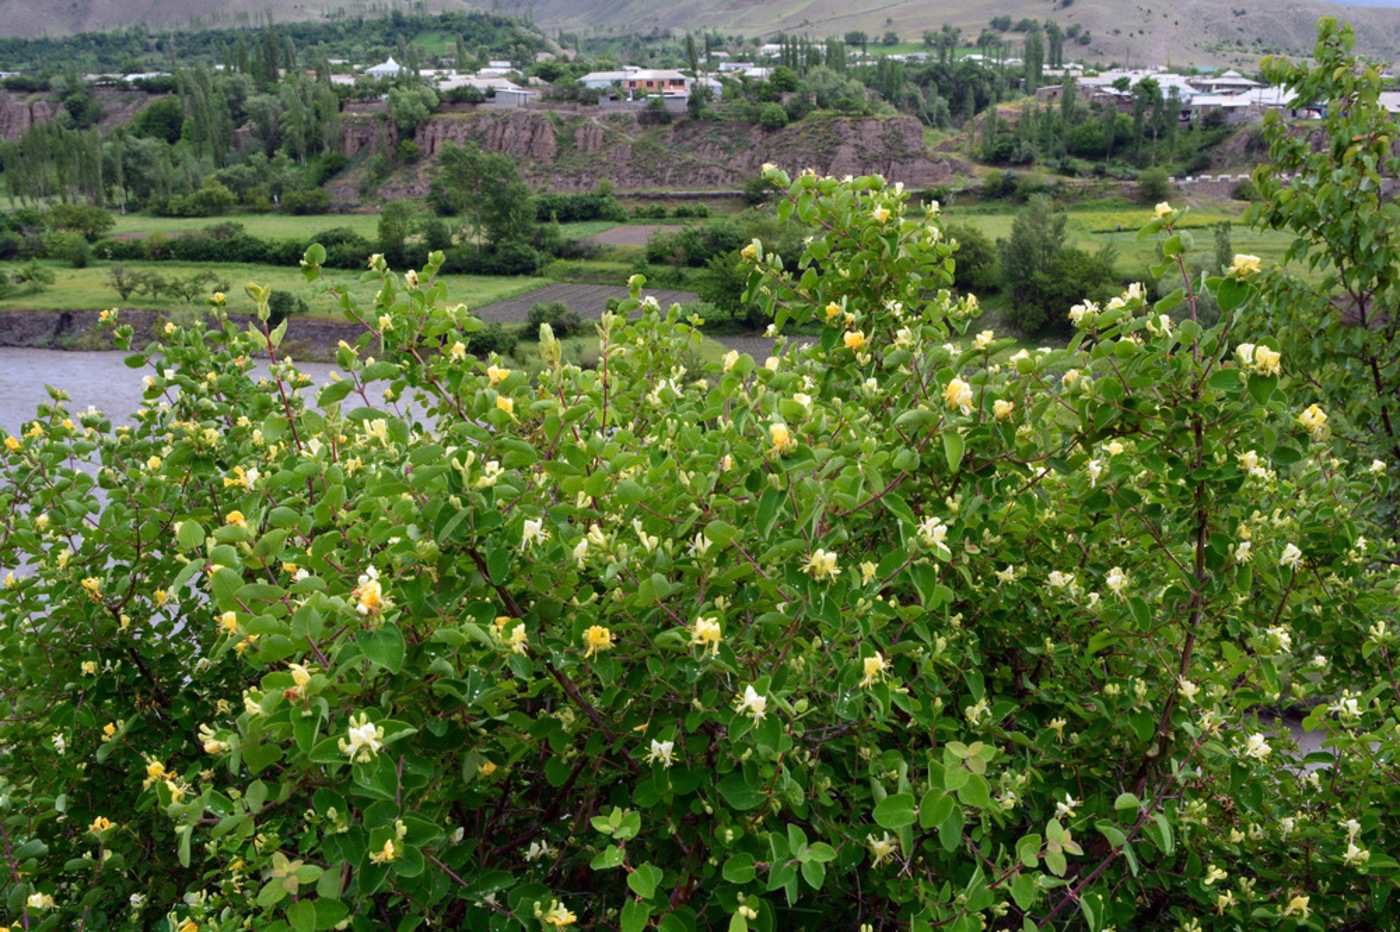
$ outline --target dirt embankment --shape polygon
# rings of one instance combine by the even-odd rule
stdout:
[[[794,173],[807,168],[835,176],[877,173],[915,188],[946,183],[959,165],[953,157],[929,152],[924,145],[922,125],[913,118],[873,119],[817,118],[778,130],[742,123],[685,120],[668,127],[643,127],[632,113],[575,115],[535,111],[480,112],[439,116],[418,129],[415,139],[422,158],[416,170],[397,174],[378,189],[385,198],[421,197],[427,190],[437,155],[446,143],[476,142],[486,151],[511,155],[530,185],[556,191],[588,191],[604,180],[623,191],[653,189],[738,188],[758,173],[765,162],[772,162]],[[392,124],[368,116],[344,120],[342,152],[351,159],[370,146],[396,144]]]
[[[109,330],[100,323],[100,310],[50,311],[21,311],[0,311],[0,346],[76,350],[115,349]],[[332,361],[339,341],[354,342],[365,330],[355,323],[302,317],[290,318],[281,351],[295,358],[318,361]],[[133,346],[143,346],[157,339],[167,321],[186,314],[147,310],[121,310],[119,314],[120,322],[134,328]],[[230,320],[246,328],[253,320],[245,315],[230,315]]]

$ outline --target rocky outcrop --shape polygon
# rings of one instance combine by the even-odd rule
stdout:
[[[61,107],[60,103],[48,95],[0,91],[0,138],[9,141],[17,139],[32,127],[53,119]],[[153,95],[133,90],[97,89],[92,94],[101,106],[103,114],[97,126],[103,131],[129,123],[139,111],[164,95]]]
[[[686,120],[667,127],[643,127],[632,112],[582,115],[518,110],[441,115],[419,128],[415,137],[423,161],[415,169],[397,174],[378,189],[387,198],[419,197],[426,193],[435,158],[447,142],[475,142],[488,152],[504,152],[516,160],[525,179],[534,187],[558,191],[587,191],[606,180],[619,190],[736,188],[757,174],[766,161],[795,172],[808,168],[836,176],[877,173],[915,188],[947,183],[958,164],[953,157],[929,152],[924,145],[922,125],[913,118],[873,119],[815,118],[775,131],[751,124]],[[380,140],[395,143],[376,122],[365,120],[346,121],[342,149],[348,158]]]

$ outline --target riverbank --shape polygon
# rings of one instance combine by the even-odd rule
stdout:
[[[36,348],[77,351],[111,350],[115,348],[108,328],[101,324],[99,310],[44,311],[40,310],[0,310],[0,347]],[[292,317],[289,321],[282,348],[285,353],[299,359],[332,361],[339,341],[352,342],[364,333],[364,328],[355,323],[308,317]],[[137,310],[119,310],[120,320],[134,329],[134,345],[143,345],[158,338],[168,322],[187,326],[204,317],[203,308],[191,308],[167,311]],[[231,314],[229,318],[242,327],[254,322],[249,315]]]

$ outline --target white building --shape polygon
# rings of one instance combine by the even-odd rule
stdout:
[[[395,61],[392,55],[384,62],[366,69],[365,74],[373,78],[393,78],[408,73],[408,69]]]

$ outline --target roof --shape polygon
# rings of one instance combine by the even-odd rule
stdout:
[[[388,74],[397,75],[405,72],[407,69],[403,66],[397,63],[391,55],[385,62],[366,69],[366,74],[377,75]]]

